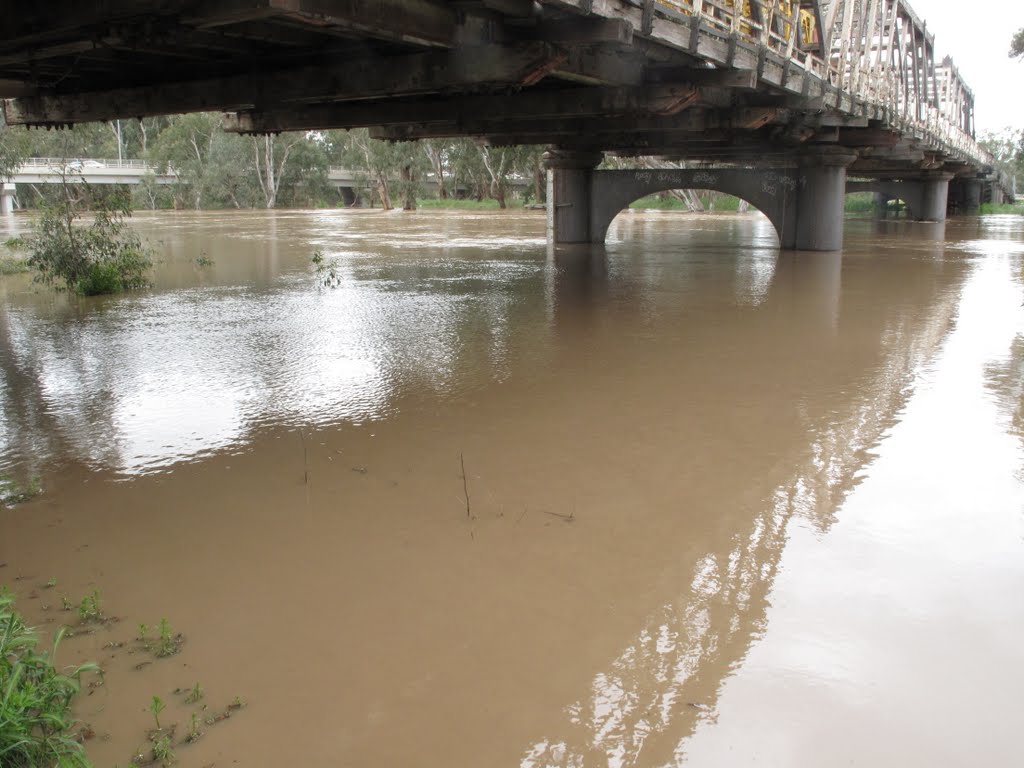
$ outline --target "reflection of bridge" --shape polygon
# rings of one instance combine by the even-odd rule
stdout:
[[[937,62],[934,39],[906,0],[511,0],[472,0],[455,4],[431,0],[379,0],[367,4],[336,0],[112,0],[99,6],[63,0],[44,4],[15,0],[0,30],[0,93],[8,123],[47,125],[218,108],[228,110],[226,126],[241,133],[371,125],[383,139],[473,135],[497,145],[549,142],[549,235],[554,242],[592,242],[597,237],[602,152],[663,155],[748,170],[741,194],[774,187],[778,206],[793,212],[776,225],[783,246],[827,250],[840,248],[842,200],[847,174],[915,185],[929,201],[928,217],[944,217],[948,191],[967,208],[1008,191],[974,137],[974,97],[949,58]],[[638,195],[666,188],[655,177]],[[797,186],[772,184],[780,174]]]
[[[0,188],[0,212],[8,213],[14,209],[15,184],[45,184],[67,182],[106,185],[114,184],[131,185],[147,182],[163,185],[178,183],[179,179],[173,169],[162,170],[157,166],[142,160],[92,159],[28,158],[12,176],[9,182]],[[356,190],[370,185],[365,175],[354,170],[333,166],[328,169],[328,182],[340,191],[347,202],[351,204],[355,199]],[[437,182],[431,176],[420,183],[429,189],[436,190]],[[510,186],[517,188],[525,187],[526,181],[514,180]]]

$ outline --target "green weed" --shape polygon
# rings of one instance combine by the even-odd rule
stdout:
[[[159,624],[158,631],[159,633],[157,643],[154,649],[154,654],[158,657],[166,657],[174,655],[180,651],[181,641],[181,636],[173,633],[171,626],[166,618],[162,618]]]
[[[94,590],[91,594],[83,597],[78,606],[78,612],[80,620],[85,623],[101,621],[103,617],[101,606],[100,594],[98,590]]]
[[[193,704],[197,703],[204,698],[205,693],[199,683],[197,681],[191,689],[184,701],[188,704]]]
[[[164,767],[172,765],[176,762],[176,756],[172,746],[170,737],[166,735],[161,735],[154,740],[152,749],[154,761],[158,762]]]
[[[42,491],[39,479],[35,477],[31,478],[26,485],[22,485],[7,475],[0,475],[0,505],[9,506],[25,502],[39,495]]]
[[[159,719],[160,713],[164,710],[166,705],[159,696],[153,696],[148,710],[153,714],[157,732],[162,730]]]
[[[190,744],[198,740],[203,734],[203,733],[200,727],[201,720],[197,712],[193,712],[191,715],[189,730],[186,739]]]
[[[40,768],[54,766],[65,768],[89,768],[90,764],[79,741],[73,735],[75,721],[71,714],[71,702],[81,687],[81,678],[84,673],[99,671],[95,664],[84,664],[67,672],[59,673],[52,663],[64,631],[58,631],[51,652],[37,652],[38,637],[34,630],[28,628],[13,606],[13,597],[5,590],[0,590],[0,763],[6,768]]]

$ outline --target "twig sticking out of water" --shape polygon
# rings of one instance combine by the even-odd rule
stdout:
[[[460,451],[460,460],[466,505],[466,510],[467,518],[471,518],[471,512],[470,499],[468,491],[468,483],[465,468],[463,455]]]
[[[308,454],[306,442],[302,431],[300,428],[299,433],[303,451],[304,473],[304,483],[308,485]]]
[[[567,522],[574,522],[575,518],[575,510],[571,513],[567,515],[567,514],[545,510],[542,510],[543,513],[552,516],[557,517]]]

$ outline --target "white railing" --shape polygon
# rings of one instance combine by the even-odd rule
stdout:
[[[23,160],[22,167],[45,167],[58,169],[63,168],[73,169],[94,168],[157,170],[155,166],[145,160],[131,159],[120,160],[116,159],[78,158],[32,157]]]
[[[834,0],[830,3],[802,3],[798,0],[656,0],[654,7],[670,18],[677,14],[699,18],[701,33],[722,39],[734,37],[765,48],[839,90],[843,96],[884,112],[887,122],[902,129],[916,131],[960,155],[990,164],[992,157],[978,145],[969,129],[973,120],[973,96],[951,63],[935,64],[933,42],[922,22],[905,0],[870,0],[867,4],[850,0]]]

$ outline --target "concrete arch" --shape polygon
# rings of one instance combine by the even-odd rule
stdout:
[[[603,243],[613,218],[633,202],[648,195],[674,189],[707,189],[735,196],[747,201],[767,216],[775,228],[782,248],[793,248],[796,239],[797,195],[802,184],[800,174],[794,169],[764,170],[737,169],[672,169],[668,170],[636,170],[604,171],[594,174],[591,200],[590,223],[590,242]]]

